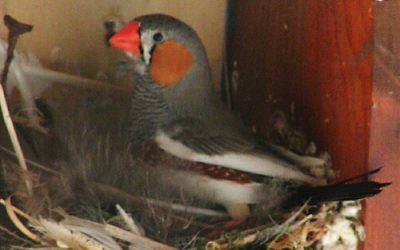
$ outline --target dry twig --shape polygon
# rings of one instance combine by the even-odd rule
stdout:
[[[9,30],[7,55],[6,59],[2,73],[0,87],[0,104],[4,121],[10,137],[12,144],[17,155],[17,157],[20,167],[26,172],[28,171],[24,156],[21,147],[9,112],[5,94],[3,87],[6,83],[8,73],[11,62],[13,58],[14,50],[19,36],[24,33],[31,31],[33,27],[30,25],[24,24],[17,21],[10,16],[6,15],[4,17],[4,22]],[[29,195],[32,195],[32,183],[27,175],[25,178],[25,184]]]

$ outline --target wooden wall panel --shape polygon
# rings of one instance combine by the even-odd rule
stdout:
[[[71,71],[80,71],[87,76],[94,77],[98,70],[106,71],[110,69],[110,61],[115,59],[116,52],[103,46],[103,20],[110,15],[118,16],[127,21],[138,15],[153,13],[164,13],[173,15],[189,23],[199,34],[206,46],[209,56],[215,80],[219,80],[222,48],[224,31],[225,0],[207,0],[197,1],[175,0],[133,0],[129,1],[123,0],[83,0],[2,0],[0,4],[0,16],[10,14],[19,20],[35,25],[34,30],[31,34],[22,36],[17,47],[25,51],[30,50],[49,65],[51,61],[51,50],[56,47],[62,48],[65,60],[71,67]],[[5,39],[5,30],[4,25],[0,25],[0,38]]]
[[[296,122],[302,126],[322,150],[326,150],[331,154],[334,167],[341,171],[342,178],[367,170],[370,112],[371,108],[372,26],[371,1],[367,0],[358,1],[352,0],[323,1],[315,0],[291,1],[255,0],[253,1],[233,1],[230,7],[232,16],[230,33],[229,58],[230,72],[236,71],[238,78],[237,92],[233,94],[234,105],[242,114],[249,124],[257,126],[259,132],[263,133],[271,112],[277,108],[289,111],[293,105],[296,111]]]
[[[399,155],[400,151],[400,20],[397,15],[400,11],[400,1],[385,1],[374,3],[374,15],[375,19],[374,28],[375,47],[373,97],[374,104],[372,111],[371,131],[370,154],[370,167],[382,166],[384,169],[380,175],[374,176],[374,180],[389,182],[393,184],[389,187],[377,197],[367,201],[366,222],[368,238],[365,245],[365,249],[398,249],[400,244],[400,217],[397,215],[400,210],[400,159]]]

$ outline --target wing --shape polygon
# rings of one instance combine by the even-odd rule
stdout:
[[[198,120],[185,118],[187,119],[178,119],[161,128],[157,133],[155,140],[159,147],[171,154],[183,159],[210,164],[222,166],[250,173],[279,178],[295,180],[308,183],[311,185],[324,185],[325,181],[310,176],[303,173],[298,169],[296,169],[285,161],[273,156],[273,154],[261,153],[256,151],[254,141],[240,134],[235,135],[230,133],[228,129],[224,131],[217,127],[206,126]]]
[[[202,122],[193,118],[179,118],[169,123],[161,129],[169,138],[182,144],[194,151],[201,154],[212,155],[216,155],[234,152],[244,152],[249,151],[254,148],[254,140],[250,134],[246,135],[243,133],[232,133],[228,127],[222,127],[215,125],[206,125]]]
[[[324,160],[319,158],[299,155],[283,147],[268,143],[262,140],[255,141],[251,135],[238,132],[237,133],[229,131],[228,127],[220,128],[214,126],[210,128],[202,123],[201,121],[190,118],[179,119],[172,122],[167,126],[163,130],[170,138],[181,143],[192,150],[199,153],[209,155],[216,155],[228,153],[258,153],[266,156],[281,164],[300,166],[317,166],[325,164]]]

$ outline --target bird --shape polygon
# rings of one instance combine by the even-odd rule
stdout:
[[[145,150],[150,158],[157,154],[162,154],[175,162],[178,167],[167,169],[160,169],[173,185],[178,186],[188,193],[200,199],[211,201],[224,206],[233,220],[242,221],[249,217],[251,205],[271,200],[273,206],[282,206],[278,203],[290,204],[309,200],[313,202],[351,200],[368,197],[379,193],[383,187],[389,184],[369,181],[352,184],[353,178],[343,182],[328,185],[325,179],[316,177],[306,173],[305,168],[312,166],[320,166],[325,163],[323,159],[307,156],[301,156],[281,146],[265,142],[244,125],[243,121],[219,99],[212,80],[210,68],[205,48],[196,32],[186,23],[174,17],[163,14],[149,14],[135,18],[111,36],[109,42],[111,46],[123,51],[134,63],[135,71],[135,80],[131,99],[129,119],[129,141],[133,148]],[[377,170],[360,176],[362,178],[379,171]],[[259,181],[259,177],[266,177],[269,181]],[[289,183],[290,188],[280,183]],[[275,202],[272,196],[279,198]]]

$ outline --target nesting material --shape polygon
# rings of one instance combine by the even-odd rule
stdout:
[[[307,205],[294,212],[280,225],[264,225],[239,231],[227,232],[214,240],[209,240],[195,236],[185,245],[185,249],[235,249],[252,245],[264,246],[262,248],[275,250],[294,249],[357,249],[359,240],[363,240],[365,236],[360,219],[361,206],[359,202],[345,202],[341,203],[330,203],[321,206],[317,213],[306,213]],[[144,232],[139,230],[135,222],[131,217],[122,219],[123,225],[116,226],[113,222],[96,222],[69,215],[61,211],[62,218],[58,223],[51,219],[40,218],[36,219],[28,215],[17,208],[8,201],[0,200],[1,204],[5,206],[12,221],[24,235],[26,239],[13,233],[5,231],[2,227],[0,230],[11,236],[11,241],[14,245],[27,246],[31,249],[41,247],[52,247],[56,249],[127,249],[170,249],[177,249],[177,248],[160,243],[144,236]],[[16,214],[27,219],[25,225],[21,223]],[[115,222],[115,218],[109,220]],[[135,226],[132,229],[132,222]]]

